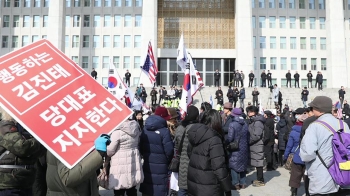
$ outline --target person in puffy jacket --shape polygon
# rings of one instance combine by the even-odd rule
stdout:
[[[286,143],[283,138],[286,133],[288,132],[287,121],[285,119],[284,115],[282,115],[281,114],[280,119],[276,126],[278,141],[278,149],[279,153],[278,155],[278,159],[280,166],[283,166],[283,156],[285,151],[286,145]]]
[[[188,169],[187,183],[188,189],[188,195],[195,196],[221,196],[225,193],[227,195],[231,195],[231,178],[229,174],[229,170],[226,163],[224,146],[223,143],[223,133],[221,129],[221,118],[219,114],[216,110],[212,109],[204,113],[201,123],[193,124],[191,128],[188,131],[189,146],[187,150],[190,158]]]
[[[139,138],[141,134],[141,128],[135,120],[131,119],[123,122],[111,135],[111,142],[107,149],[107,155],[112,158],[110,162],[109,185],[109,189],[114,190],[114,196],[124,196],[124,192],[129,196],[137,196],[136,186],[143,181],[143,175],[140,152],[138,148],[139,142]]]
[[[291,173],[289,183],[290,188],[291,186],[291,190],[292,196],[297,196],[297,190],[300,186],[301,179],[304,175],[305,167],[301,160],[299,153],[298,154],[300,147],[299,149],[301,131],[303,123],[304,120],[308,117],[307,114],[297,114],[295,117],[297,121],[295,125],[293,126],[290,134],[289,137],[284,155],[284,160],[288,159],[289,154],[294,153],[293,160],[291,166]]]
[[[139,191],[143,193],[143,196],[163,196],[167,195],[168,191],[168,166],[172,159],[174,152],[174,145],[172,141],[170,132],[167,126],[166,120],[169,120],[171,117],[165,107],[158,107],[155,111],[154,115],[149,116],[145,123],[143,131],[140,138],[140,151],[144,161],[143,165],[144,179],[143,183],[141,183]]]
[[[239,149],[236,151],[230,153],[229,158],[229,168],[231,169],[232,183],[234,189],[238,190],[246,188],[246,170],[248,165],[249,157],[249,136],[248,125],[245,121],[241,115],[243,110],[236,108],[232,110],[231,114],[233,117],[233,121],[230,123],[228,135],[226,142],[228,144],[235,141],[238,142]]]

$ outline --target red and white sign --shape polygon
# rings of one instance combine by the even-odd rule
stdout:
[[[117,99],[87,73],[55,47],[48,40],[42,40],[0,57],[0,105],[10,113],[24,127],[52,153],[69,168],[73,167],[90,152],[94,149],[94,141],[100,134],[112,132],[117,126],[131,115],[132,111],[123,103]]]

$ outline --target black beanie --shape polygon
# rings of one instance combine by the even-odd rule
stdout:
[[[198,108],[192,105],[187,108],[187,112],[185,117],[184,120],[187,121],[197,121],[199,116],[199,112]]]

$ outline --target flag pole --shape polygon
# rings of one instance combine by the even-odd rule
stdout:
[[[199,90],[200,95],[202,100],[202,104],[204,102],[203,97],[201,92],[202,86],[201,86]],[[193,63],[193,58],[190,52],[187,53],[191,56],[192,61]],[[198,70],[197,69],[197,71],[198,71]],[[192,99],[192,101],[193,101],[193,100]]]

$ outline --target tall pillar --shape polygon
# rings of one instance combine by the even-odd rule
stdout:
[[[50,1],[49,11],[48,38],[49,41],[60,50],[63,52],[65,51],[65,8],[66,10],[65,4],[65,0],[52,0],[54,1]]]
[[[344,19],[343,0],[326,0],[326,13],[327,43],[327,71],[320,70],[327,81],[327,86],[333,88],[340,88],[340,86],[348,87],[348,72],[346,62],[346,51],[345,34]]]
[[[236,0],[235,11],[235,35],[236,55],[236,59],[235,63],[236,67],[236,70],[241,70],[245,73],[245,77],[244,83],[246,87],[248,83],[248,75],[253,68],[253,60],[252,29],[252,15],[251,0]]]

